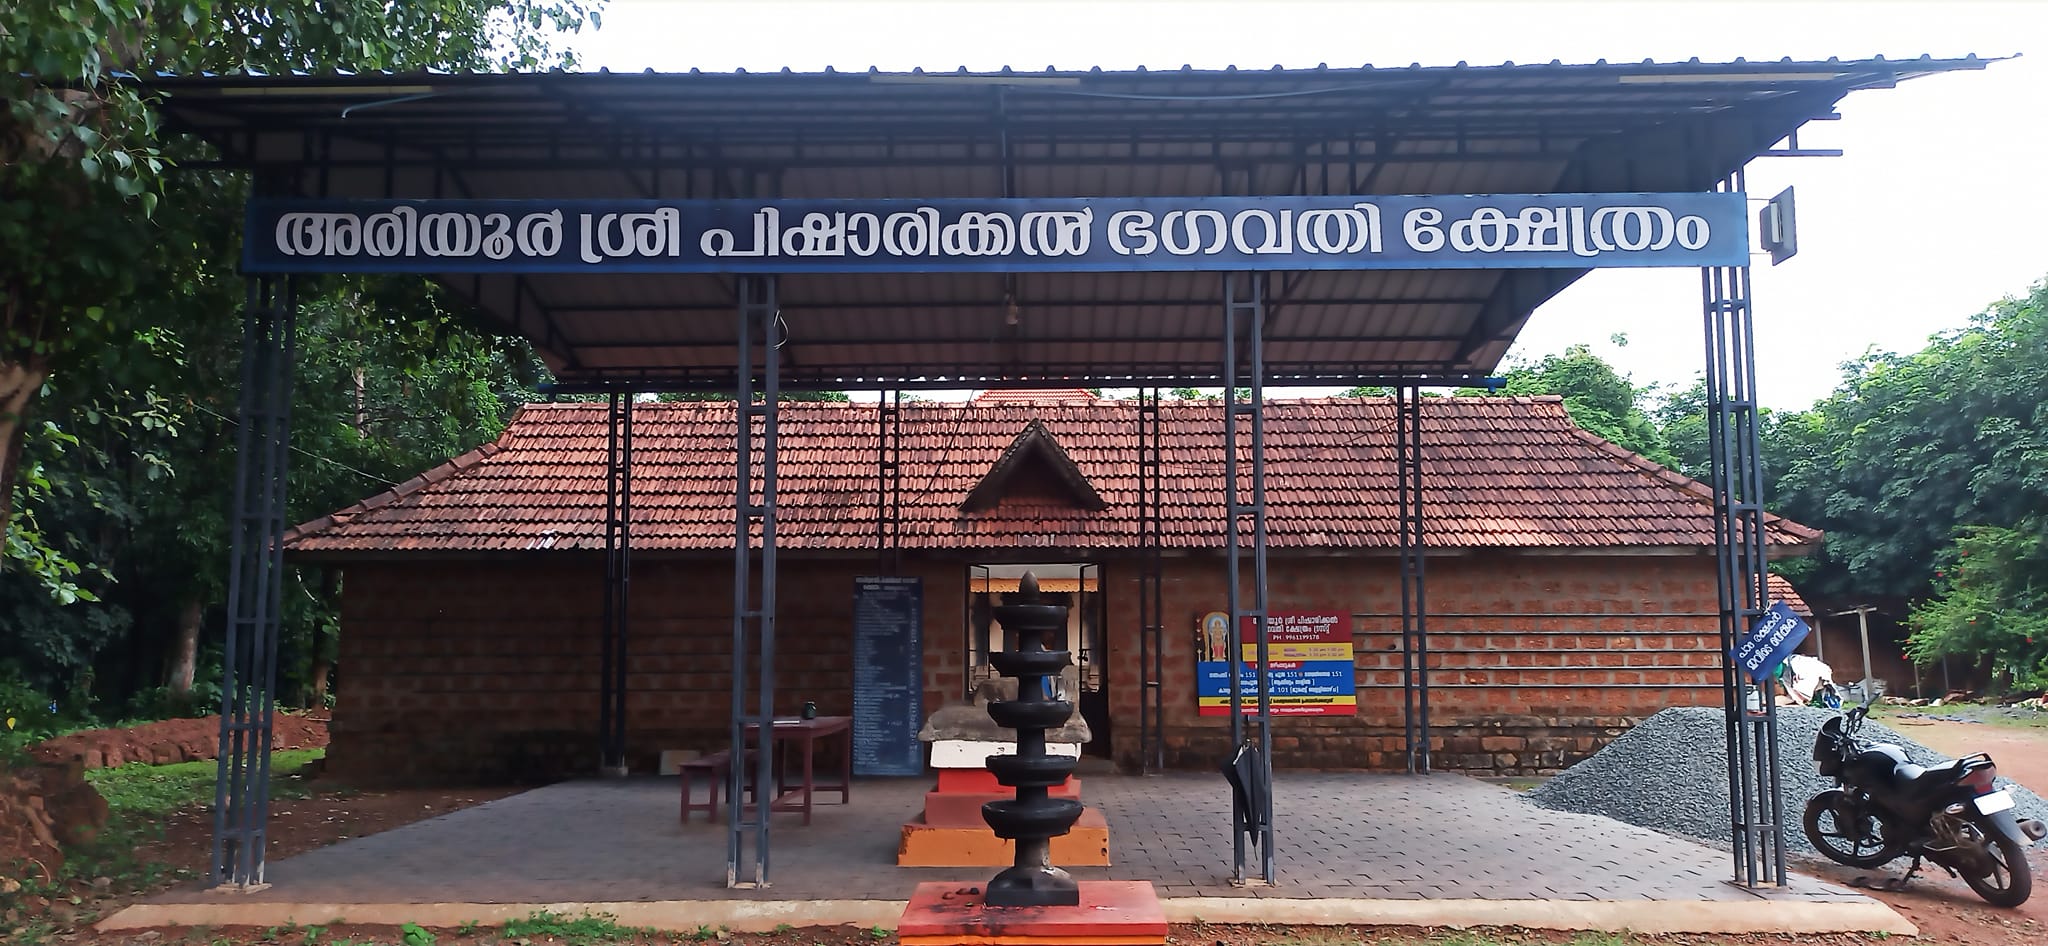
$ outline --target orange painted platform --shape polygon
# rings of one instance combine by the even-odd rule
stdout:
[[[1014,860],[1014,842],[997,837],[985,824],[977,826],[937,825],[928,823],[922,818],[903,825],[897,861],[899,867],[998,867],[1011,865]],[[1110,865],[1107,823],[1099,809],[1085,808],[1079,820],[1068,834],[1051,839],[1050,858],[1056,866],[1106,866]]]
[[[1160,946],[1166,942],[1168,929],[1164,911],[1151,883],[1139,881],[1082,881],[1079,905],[1046,907],[992,907],[985,904],[982,884],[928,883],[919,884],[898,924],[897,937],[902,946]]]
[[[942,789],[926,793],[923,811],[923,821],[929,825],[985,828],[986,824],[981,813],[981,806],[988,802],[1015,797],[1014,790],[992,791],[955,791]],[[1067,784],[1049,789],[1050,797],[1080,800],[1080,785],[1078,779],[1069,779]]]

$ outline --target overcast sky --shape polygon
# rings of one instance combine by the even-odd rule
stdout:
[[[572,40],[587,69],[774,69],[1059,68],[1339,66],[1657,59],[1935,57],[2025,55],[1983,70],[1917,79],[1894,89],[1853,93],[1840,106],[1844,121],[1809,125],[1802,146],[1846,148],[1845,158],[1762,159],[1751,166],[1749,193],[1758,200],[1797,185],[1800,253],[1778,268],[1759,259],[1754,276],[1761,400],[1774,407],[1801,408],[1834,389],[1840,363],[1873,348],[1908,352],[2002,297],[2023,294],[2048,268],[2048,2],[1741,2],[1419,3],[1370,0],[1121,0],[790,2],[775,0],[609,0],[602,30]],[[1682,387],[1698,375],[1703,356],[1696,270],[1604,270],[1591,273],[1535,313],[1512,356],[1537,357],[1584,340],[1640,383]],[[1607,342],[1617,332],[1629,336],[1626,349]]]

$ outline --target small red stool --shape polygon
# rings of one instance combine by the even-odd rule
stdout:
[[[687,824],[693,811],[704,811],[707,815],[707,822],[716,822],[722,797],[729,782],[731,758],[729,750],[721,750],[679,763],[680,789],[680,819]],[[693,801],[693,782],[700,775],[706,779],[706,798],[702,801]],[[752,771],[742,772],[746,791],[750,797],[756,795]],[[743,761],[743,766],[752,760],[752,751],[748,750]]]
[[[680,808],[681,821],[687,824],[693,811],[706,811],[708,822],[716,822],[722,788],[729,774],[730,754],[726,749],[681,762],[679,766],[681,803]],[[706,796],[703,802],[692,801],[693,778],[707,775]]]

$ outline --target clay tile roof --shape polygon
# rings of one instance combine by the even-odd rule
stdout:
[[[1427,543],[1432,547],[1568,550],[1706,549],[1715,541],[1708,488],[1572,426],[1558,398],[1425,398],[1422,408]],[[907,403],[900,408],[900,535],[903,548],[1134,548],[1138,539],[1138,414],[1131,402],[1086,403]],[[390,491],[292,530],[286,539],[295,554],[371,554],[603,548],[605,416],[602,404],[527,405],[499,440]],[[1384,398],[1272,401],[1266,407],[1269,542],[1275,550],[1392,550],[1398,546],[1393,406]],[[636,405],[633,540],[636,550],[708,550],[731,548],[734,406],[722,401]],[[777,542],[786,549],[865,551],[875,547],[879,477],[877,405],[792,402],[781,409]],[[1223,532],[1221,402],[1169,402],[1161,406],[1162,544],[1169,549],[1220,549]],[[963,512],[968,496],[1034,421],[1063,448],[1073,468],[1100,497],[1101,509],[1013,493],[992,510]],[[1773,554],[1800,554],[1818,546],[1819,531],[1772,516],[1767,526]]]
[[[1771,572],[1767,577],[1767,598],[1771,601],[1780,601],[1788,605],[1794,613],[1811,620],[1813,612],[1789,581],[1782,576]]]
[[[1069,389],[994,389],[979,392],[973,399],[973,403],[981,405],[1014,404],[1094,404],[1099,399],[1086,389],[1073,388]]]

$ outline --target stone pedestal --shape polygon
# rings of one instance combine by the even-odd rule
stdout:
[[[980,735],[1001,732],[993,726],[960,726],[960,719],[971,720],[975,717],[956,713],[944,726],[927,725],[920,736],[931,743],[931,764],[937,774],[936,786],[926,794],[922,815],[903,825],[897,863],[903,867],[998,867],[1012,863],[1016,847],[1012,841],[997,837],[982,816],[982,805],[1014,797],[1014,790],[1001,785],[987,767],[987,757],[1014,754],[1015,742],[975,738],[937,738],[939,732]],[[1051,861],[1061,866],[1109,866],[1108,825],[1098,809],[1085,808],[1071,832],[1051,840]],[[1082,779],[1071,776],[1047,791],[1051,798],[1080,800]],[[1049,754],[1079,757],[1080,743],[1048,743]],[[1088,738],[1085,723],[1058,733],[1066,737]],[[986,723],[985,709],[974,713]]]

